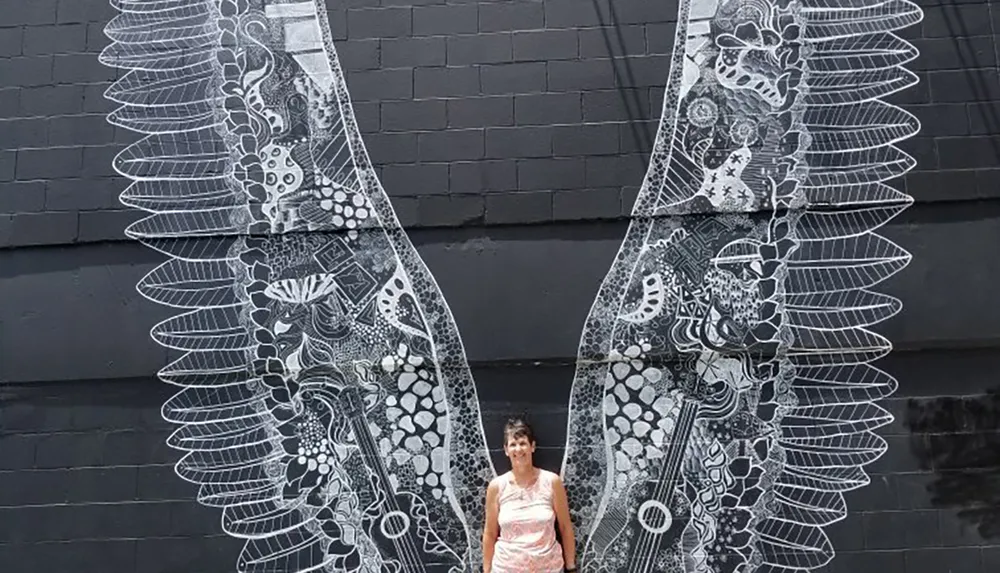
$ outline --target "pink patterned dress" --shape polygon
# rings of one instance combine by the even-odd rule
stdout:
[[[556,538],[555,517],[552,500],[552,484],[557,474],[540,469],[538,477],[532,485],[523,488],[517,485],[511,472],[499,477],[498,516],[500,531],[495,547],[492,565],[492,573],[562,573],[564,566],[561,546]]]

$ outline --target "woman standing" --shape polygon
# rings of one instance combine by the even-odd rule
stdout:
[[[504,450],[511,463],[512,470],[490,481],[486,496],[486,521],[483,534],[484,573],[575,573],[575,541],[565,488],[559,475],[533,466],[533,455],[536,445],[531,427],[523,420],[515,419],[507,422],[504,429]],[[557,522],[562,543],[556,539],[555,526]]]

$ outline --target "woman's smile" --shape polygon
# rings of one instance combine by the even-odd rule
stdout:
[[[534,448],[533,442],[523,435],[518,437],[509,439],[505,445],[505,452],[512,464],[520,466],[527,464],[531,464],[532,460],[532,455]]]

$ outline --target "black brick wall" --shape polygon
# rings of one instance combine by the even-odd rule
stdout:
[[[658,118],[673,36],[676,3],[619,0],[610,11],[608,1],[516,0],[474,2],[329,0],[331,23],[360,124],[373,159],[407,226],[450,226],[473,221],[507,223],[561,219],[620,218],[630,210],[630,202],[641,180]],[[110,158],[135,136],[106,122],[103,116],[114,108],[101,94],[115,78],[116,70],[102,66],[95,57],[107,42],[102,28],[115,11],[104,0],[41,0],[23,5],[7,0],[0,28],[0,137],[0,186],[0,244],[7,247],[119,240],[130,214],[95,216],[92,212],[122,210],[116,198],[126,184],[113,173]],[[477,199],[444,202],[435,195],[473,195]],[[524,194],[523,201],[497,199],[498,195]],[[593,200],[575,191],[593,191]],[[588,205],[567,208],[582,199]]]
[[[619,242],[651,149],[673,37],[676,2],[637,0],[328,0],[331,22],[363,134],[397,212],[443,287],[473,360],[491,436],[507,413],[530,409],[539,421],[543,464],[554,469],[559,461],[573,352],[587,308]],[[0,422],[0,571],[7,573],[214,573],[233,570],[240,543],[220,534],[219,513],[196,504],[194,488],[172,474],[179,453],[168,449],[159,407],[172,390],[152,376],[170,357],[148,339],[147,330],[168,313],[135,295],[134,284],[159,258],[124,237],[123,228],[138,216],[116,201],[126,184],[111,168],[111,158],[135,136],[105,122],[112,105],[101,96],[117,72],[98,64],[104,25],[114,13],[107,0],[0,0]],[[898,420],[884,432],[890,450],[871,470],[873,484],[848,496],[849,517],[828,530],[838,554],[825,573],[991,573],[1000,570],[1000,403],[996,400],[1000,309],[992,295],[1000,278],[1000,145],[1000,3],[922,0],[926,21],[902,33],[922,52],[912,65],[922,82],[894,99],[921,118],[923,130],[904,145],[920,162],[904,183],[918,203],[885,230],[888,236],[914,254],[913,264],[886,287],[905,302],[904,311],[881,329],[901,348],[883,366],[900,380],[900,392],[886,404]],[[534,360],[554,364],[551,368],[530,367]]]

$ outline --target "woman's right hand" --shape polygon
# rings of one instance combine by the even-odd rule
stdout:
[[[495,478],[488,486],[486,494],[486,513],[482,540],[483,560],[483,573],[491,573],[495,544],[499,534],[499,524],[498,520],[499,506],[499,485]]]

